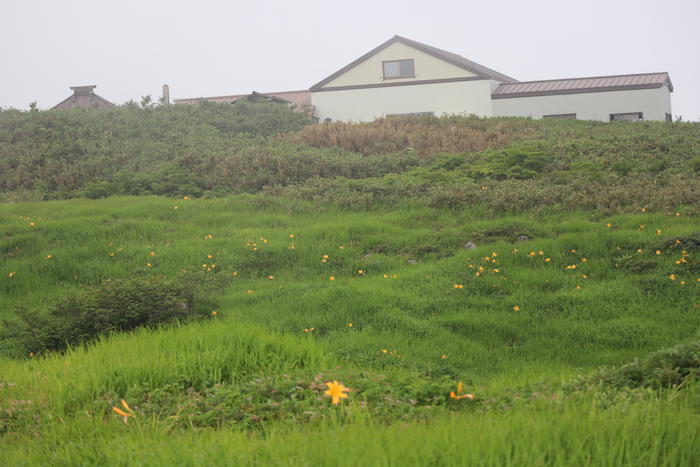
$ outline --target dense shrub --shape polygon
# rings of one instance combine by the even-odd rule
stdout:
[[[594,379],[610,386],[617,387],[640,387],[663,388],[682,385],[688,381],[700,379],[700,340],[659,351],[639,360],[617,368],[601,370],[595,375]]]
[[[66,296],[53,305],[47,312],[23,308],[17,310],[17,320],[4,322],[4,340],[11,341],[11,345],[25,354],[64,350],[68,347],[90,342],[99,336],[144,327],[149,327],[175,320],[186,320],[208,316],[213,306],[211,302],[196,294],[191,286],[168,279],[154,277],[148,279],[138,278],[105,282],[102,286],[88,289]]]

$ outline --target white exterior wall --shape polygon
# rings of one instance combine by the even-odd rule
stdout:
[[[575,113],[577,119],[587,120],[610,121],[610,114],[620,113],[643,112],[643,120],[655,120],[664,121],[667,113],[671,114],[671,106],[670,91],[666,85],[659,88],[574,94],[512,98],[500,99],[493,99],[493,116],[513,116],[530,117],[538,119],[546,115],[568,114]]]
[[[311,98],[315,111],[315,115],[321,121],[326,119],[357,122],[370,121],[391,114],[401,114],[419,112],[432,112],[437,116],[455,114],[486,116],[493,116],[491,95],[492,89],[499,84],[491,80],[475,80],[455,82],[356,89],[312,92]]]

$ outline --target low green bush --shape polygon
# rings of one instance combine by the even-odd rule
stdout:
[[[644,358],[614,369],[601,370],[595,375],[594,379],[606,385],[614,387],[642,387],[659,388],[678,387],[690,381],[700,379],[700,341],[695,341],[690,343],[659,351]]]
[[[37,354],[49,351],[61,351],[73,346],[90,342],[101,336],[135,329],[141,327],[151,327],[174,320],[182,321],[209,316],[214,305],[201,294],[196,294],[193,286],[159,277],[107,281],[100,287],[88,288],[69,295],[55,303],[47,312],[26,308],[18,308],[16,320],[5,321],[2,339],[11,342],[10,347],[27,354]]]

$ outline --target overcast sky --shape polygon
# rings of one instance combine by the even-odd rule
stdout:
[[[0,0],[0,107],[26,109],[32,100],[47,109],[71,94],[70,86],[96,84],[98,95],[118,104],[150,94],[157,100],[164,82],[170,85],[171,97],[178,98],[306,89],[396,34],[459,54],[522,81],[531,80],[667,71],[676,89],[672,95],[673,114],[688,120],[700,120],[700,0],[509,0],[337,1],[293,0],[280,1],[192,0]]]

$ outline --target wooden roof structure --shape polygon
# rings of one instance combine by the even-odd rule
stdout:
[[[51,110],[61,110],[77,108],[106,110],[118,107],[111,102],[94,93],[94,89],[97,85],[90,85],[88,86],[75,86],[70,88],[73,90],[73,95],[70,96],[51,108]]]

